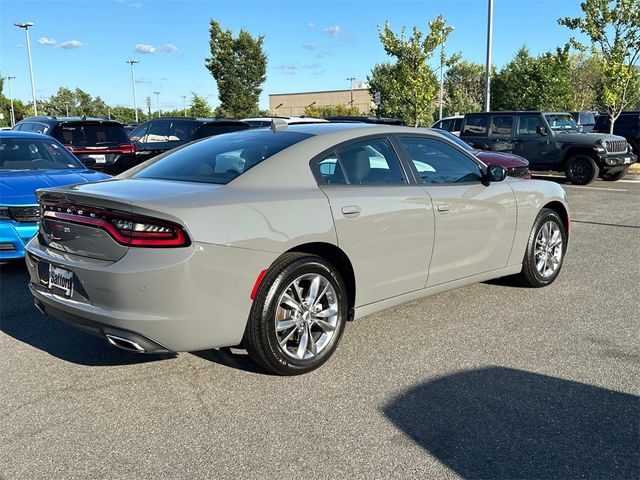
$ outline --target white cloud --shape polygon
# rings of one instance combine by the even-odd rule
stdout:
[[[344,32],[342,30],[340,26],[336,25],[332,26],[330,26],[323,29],[323,33],[335,38],[339,37],[344,36]]]
[[[171,53],[180,53],[180,49],[174,45],[169,43],[166,43],[162,48],[164,52]]]
[[[37,40],[40,45],[47,46],[52,46],[56,44],[56,40],[45,37],[41,37]]]
[[[276,67],[284,73],[288,74],[292,74],[297,71],[302,70],[317,70],[322,66],[317,63],[308,64],[290,63],[288,64],[282,64]]]
[[[134,51],[135,51],[142,54],[155,54],[157,49],[153,45],[145,44],[136,44]]]
[[[307,28],[308,28],[312,29],[316,27],[316,24],[312,22],[310,22],[307,24]]]
[[[142,7],[142,3],[138,2],[134,2],[128,4],[129,7],[136,10],[140,10]]]
[[[303,45],[303,47],[307,50],[315,50],[317,48],[316,45],[317,44],[311,43],[308,43]]]
[[[80,48],[87,45],[77,40],[69,40],[71,41],[66,41],[58,45],[57,48],[62,49],[73,49]]]

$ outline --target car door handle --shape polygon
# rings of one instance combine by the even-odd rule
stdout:
[[[449,211],[450,207],[450,205],[446,204],[438,204],[437,206],[437,210],[442,213],[446,213]]]
[[[359,206],[355,205],[349,205],[351,206],[346,206],[342,207],[341,211],[345,217],[357,217],[360,213],[361,210]]]

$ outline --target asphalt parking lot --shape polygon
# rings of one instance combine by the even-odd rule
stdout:
[[[640,471],[640,182],[596,182],[588,187],[567,186],[574,224],[568,255],[558,280],[548,288],[532,290],[513,287],[502,281],[478,284],[417,301],[349,324],[337,353],[322,369],[302,377],[284,378],[268,375],[255,368],[242,350],[208,351],[161,359],[127,353],[38,313],[27,290],[27,270],[19,264],[0,265],[0,477],[5,479],[74,478],[476,478],[551,478],[638,479]]]

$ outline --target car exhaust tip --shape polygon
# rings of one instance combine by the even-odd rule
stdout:
[[[134,341],[121,336],[116,335],[108,333],[105,336],[109,343],[116,347],[129,351],[140,353],[144,353],[146,352],[144,348]]]
[[[37,300],[35,300],[34,303],[34,305],[39,312],[43,315],[46,315],[46,312],[42,303]]]

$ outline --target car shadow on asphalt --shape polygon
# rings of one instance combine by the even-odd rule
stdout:
[[[194,352],[190,352],[194,355],[217,364],[239,370],[245,371],[250,373],[254,373],[266,375],[275,375],[258,366],[256,363],[251,360],[248,354],[245,350],[241,350],[234,348],[221,348],[219,349],[213,349]]]
[[[571,478],[608,479],[640,479],[640,397],[580,383],[509,368],[489,367],[452,374],[414,387],[389,402],[383,409],[384,414],[399,428],[423,448],[462,477],[468,479],[544,479]]]
[[[156,361],[168,358],[170,356],[146,355],[133,353],[113,347],[104,340],[73,328],[51,317],[40,314],[34,306],[32,297],[28,289],[29,275],[23,262],[16,261],[8,263],[0,264],[0,330],[7,335],[66,361],[89,366],[109,366],[133,364]]]

